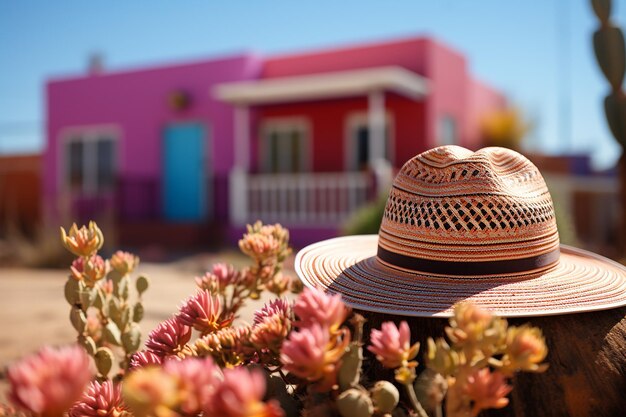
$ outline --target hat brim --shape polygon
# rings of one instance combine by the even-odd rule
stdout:
[[[448,276],[420,273],[394,267],[376,258],[378,235],[363,235],[342,237],[326,240],[307,246],[298,253],[295,260],[295,271],[306,286],[322,288],[332,293],[339,293],[347,304],[356,309],[407,316],[436,317],[450,317],[454,303],[462,301],[473,302],[502,317],[520,317],[553,315],[609,309],[626,305],[626,267],[601,256],[582,250],[562,245],[559,264],[542,271],[513,275],[467,276]]]

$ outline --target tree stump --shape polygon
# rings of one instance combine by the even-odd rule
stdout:
[[[509,324],[518,326],[527,323],[540,328],[543,332],[549,351],[546,361],[550,366],[545,373],[519,373],[513,380],[514,389],[509,396],[511,402],[504,409],[484,411],[480,416],[551,417],[586,417],[613,417],[626,416],[626,307],[586,313],[539,317],[515,318],[508,319]],[[368,320],[365,326],[365,339],[366,345],[372,328],[379,328],[383,321],[399,322],[405,320],[410,324],[412,342],[419,341],[421,345],[419,358],[423,357],[428,336],[435,338],[444,336],[444,327],[448,324],[448,319],[411,317],[356,311]],[[393,373],[383,369],[371,355],[364,365],[366,375],[372,380],[393,379]]]

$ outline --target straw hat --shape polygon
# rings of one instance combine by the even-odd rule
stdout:
[[[450,316],[452,305],[463,300],[472,301],[502,316],[527,316],[559,314],[607,309],[626,305],[626,268],[604,257],[582,250],[560,245],[552,201],[544,180],[536,167],[522,155],[509,149],[490,147],[474,152],[458,146],[443,146],[422,153],[406,163],[393,181],[378,235],[340,237],[316,243],[301,250],[295,260],[296,271],[306,286],[323,288],[334,293],[340,293],[348,304],[358,309],[412,316]]]

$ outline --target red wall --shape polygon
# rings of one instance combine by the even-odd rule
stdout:
[[[255,142],[253,149],[257,150],[260,139],[260,126],[269,119],[295,117],[307,119],[311,127],[312,165],[312,171],[321,172],[343,171],[345,167],[345,160],[346,128],[349,117],[354,113],[367,113],[367,99],[364,97],[335,100],[329,100],[267,106],[257,108],[256,115],[256,129]],[[409,159],[425,149],[424,103],[412,100],[393,94],[386,94],[385,103],[388,111],[393,119],[394,157],[394,166],[400,166]],[[258,168],[258,159],[253,161],[253,167]]]

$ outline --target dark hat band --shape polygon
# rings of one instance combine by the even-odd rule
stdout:
[[[470,276],[509,274],[537,270],[554,264],[559,261],[560,251],[558,248],[550,252],[531,257],[518,259],[490,261],[470,261],[462,262],[440,261],[420,258],[416,258],[392,252],[383,248],[379,244],[377,254],[379,259],[391,265],[417,272],[423,272],[445,275]]]

